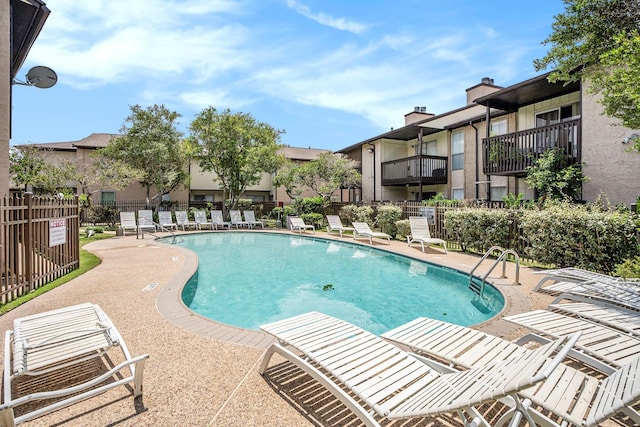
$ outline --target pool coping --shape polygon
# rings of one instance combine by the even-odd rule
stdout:
[[[156,299],[156,308],[161,315],[176,326],[203,336],[235,344],[257,348],[267,348],[276,339],[262,331],[255,331],[218,322],[200,315],[190,310],[184,303],[181,297],[182,289],[197,270],[198,266],[198,257],[194,252],[182,247],[162,242],[160,237],[153,242],[179,251],[184,257],[184,268],[161,290]],[[531,306],[530,302],[512,283],[498,278],[491,278],[488,282],[502,293],[505,303],[503,309],[492,318],[472,327],[495,335],[502,336],[515,328],[511,323],[501,320],[502,316],[529,310]],[[431,260],[423,259],[412,255],[390,245],[372,245],[377,249],[404,256],[421,261],[429,262],[456,270],[465,273],[463,269],[451,265],[447,262],[438,262],[437,259],[450,256],[452,252],[448,254],[440,253],[443,257],[438,257],[436,252]],[[341,239],[325,233],[318,235],[305,233],[300,235],[307,237],[315,237],[327,240],[344,241],[345,236]],[[292,235],[296,235],[287,230],[251,230],[252,233],[266,233]],[[373,246],[362,242],[354,241],[349,243],[367,247]],[[202,234],[213,233],[217,231],[198,231]],[[246,230],[232,230],[227,232],[249,232]],[[188,234],[195,234],[191,233],[180,233],[175,235]]]

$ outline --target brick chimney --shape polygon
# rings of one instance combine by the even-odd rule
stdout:
[[[422,106],[416,106],[413,111],[405,115],[405,126],[413,123],[427,119],[434,116],[434,113],[426,113],[426,107]]]
[[[474,100],[483,96],[489,94],[498,90],[503,87],[494,85],[494,80],[488,77],[484,77],[481,79],[481,83],[466,89],[467,95],[467,105],[472,104]]]

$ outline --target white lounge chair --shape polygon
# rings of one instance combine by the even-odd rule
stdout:
[[[548,307],[548,310],[582,318],[620,330],[626,333],[640,337],[640,311],[630,309],[620,305],[598,300],[593,298],[588,298],[577,295],[563,294],[555,299]]]
[[[390,242],[391,236],[385,233],[381,232],[375,232],[370,229],[369,225],[365,222],[353,222],[352,224],[354,229],[353,238],[356,239],[368,239],[370,244],[372,244],[373,238],[387,239],[389,246]]]
[[[328,222],[327,233],[330,233],[335,231],[339,232],[340,237],[342,237],[345,231],[353,232],[355,228],[351,227],[347,227],[343,226],[339,216],[337,215],[327,215],[326,217]]]
[[[597,358],[614,367],[621,367],[640,355],[640,337],[630,335],[609,327],[583,319],[573,317],[545,310],[532,311],[504,317],[505,320],[530,329],[541,336],[540,339],[553,339],[570,334],[576,331],[581,331],[582,335],[576,344],[576,348],[595,358]]]
[[[207,216],[205,211],[203,210],[195,210],[194,213],[194,218],[196,225],[199,230],[203,230],[201,229],[206,228],[213,230],[213,224],[207,220]]]
[[[223,216],[222,210],[211,210],[211,221],[214,227],[217,229],[220,227],[224,228],[225,227],[230,229],[231,227],[231,223],[229,222],[224,221]]]
[[[315,235],[315,226],[313,225],[307,225],[302,218],[298,217],[289,217],[290,226],[290,230],[293,232],[297,231],[300,235],[303,231],[308,230],[312,230]]]
[[[249,228],[250,227],[248,222],[242,220],[242,216],[240,210],[230,210],[230,219],[231,225],[236,227],[237,230],[241,227],[245,227]]]
[[[264,375],[272,355],[276,352],[314,378],[343,403],[367,426],[378,426],[379,422],[372,414],[388,419],[413,418],[456,412],[465,422],[488,426],[489,424],[474,407],[484,403],[508,397],[533,426],[532,416],[516,393],[546,380],[564,358],[579,335],[559,340],[513,358],[465,371],[454,371],[434,361],[412,355],[379,337],[341,320],[315,312],[261,326],[261,329],[277,338],[279,342],[271,345],[265,353],[259,372]],[[367,407],[352,398],[350,392],[362,400]]]
[[[156,225],[153,219],[153,215],[152,210],[138,210],[138,230],[140,233],[144,233],[144,231],[148,231],[152,232],[156,231]]]
[[[546,270],[536,272],[536,274],[540,274],[544,276],[536,285],[533,290],[553,294],[569,292],[575,289],[579,290],[582,289],[581,284],[588,283],[592,283],[613,286],[613,289],[620,287],[626,288],[640,292],[640,279],[635,278],[631,279],[623,279],[583,269],[572,267],[565,268]]]
[[[185,232],[188,228],[197,229],[197,223],[193,222],[188,219],[188,215],[186,211],[177,211],[175,212],[177,227],[181,227]]]
[[[125,343],[115,326],[104,312],[97,305],[87,303],[19,318],[14,320],[13,329],[6,332],[4,366],[4,395],[0,410],[0,424],[4,426],[12,426],[29,420],[104,392],[115,387],[132,383],[134,397],[141,396],[144,364],[149,355],[132,358]],[[91,359],[104,357],[105,366],[111,367],[109,353],[115,346],[121,349],[124,361],[106,372],[102,370],[95,372],[95,376],[87,379],[68,381],[75,384],[69,388],[33,390],[22,396],[16,394],[25,392],[11,387],[13,380],[23,376],[40,376],[44,379],[51,378],[45,383],[59,383],[65,381],[65,376],[92,373],[86,370],[67,369]],[[14,408],[29,402],[53,398],[59,399],[43,407],[39,407],[14,418]],[[41,382],[33,382],[33,387],[39,386]]]
[[[170,211],[159,211],[158,214],[158,223],[162,230],[162,228],[170,230],[177,230],[177,225],[173,220],[172,215]]]
[[[519,392],[520,396],[527,398],[537,405],[551,412],[566,422],[571,422],[577,425],[595,425],[619,411],[624,413],[637,423],[640,419],[640,415],[632,406],[638,403],[640,388],[633,384],[640,376],[640,359],[636,359],[620,369],[604,369],[609,378],[600,380],[581,371],[561,364],[545,383]],[[468,369],[527,352],[527,348],[480,331],[429,318],[419,318],[383,334],[382,337],[407,347],[415,353],[437,358],[457,367]],[[549,420],[540,425],[559,425]],[[573,350],[568,353],[569,358],[577,353]],[[617,403],[612,406],[609,400]]]
[[[131,230],[137,234],[138,232],[138,227],[136,219],[134,212],[120,212],[120,228],[125,236],[127,230]]]
[[[430,246],[428,245],[435,244],[441,245],[445,253],[447,253],[446,242],[442,239],[431,237],[427,217],[416,216],[412,216],[408,218],[410,222],[411,235],[407,237],[407,242],[410,247],[412,243],[420,243],[421,245],[422,252],[424,252],[425,245]]]
[[[254,211],[250,210],[244,210],[244,216],[245,222],[247,222],[248,223],[250,228],[254,228],[253,227],[258,225],[262,228],[264,229],[264,222],[257,220],[256,220]]]

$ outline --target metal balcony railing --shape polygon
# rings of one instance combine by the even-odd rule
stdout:
[[[501,175],[524,176],[528,166],[532,166],[540,155],[551,149],[560,149],[567,155],[567,164],[579,163],[581,158],[581,119],[574,119],[551,125],[483,139],[482,143],[483,159],[483,173],[487,175]]]
[[[442,184],[447,184],[448,157],[425,155],[419,155],[381,163],[382,173],[381,183],[388,186],[401,185],[417,185],[421,184],[425,185]]]

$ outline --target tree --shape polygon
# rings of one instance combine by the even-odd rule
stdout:
[[[223,198],[230,201],[229,205],[231,209],[235,209],[239,200],[248,186],[255,185],[261,181],[263,173],[273,173],[284,163],[284,158],[279,152],[281,145],[279,144],[280,136],[283,132],[257,120],[247,113],[233,113],[228,109],[220,113],[213,107],[207,107],[198,114],[190,124],[190,149],[202,170],[213,172],[215,181],[219,182],[223,190]]]
[[[101,155],[121,163],[135,172],[136,178],[146,190],[146,202],[148,207],[152,199],[167,193],[188,182],[188,157],[181,140],[183,135],[177,128],[178,119],[182,116],[176,112],[171,111],[163,105],[154,105],[144,109],[138,105],[130,106],[131,115],[126,118],[118,136],[113,138],[105,148],[99,150]],[[155,194],[151,196],[151,188],[155,188]]]
[[[589,179],[582,174],[581,165],[575,164],[567,165],[567,156],[559,149],[552,149],[547,151],[538,158],[533,166],[527,167],[527,176],[525,180],[526,184],[537,191],[541,200],[550,199],[563,200],[568,199],[575,202],[580,200],[582,184]]]
[[[77,179],[80,189],[80,194],[85,196],[86,206],[91,206],[91,198],[93,194],[104,189],[123,190],[128,186],[131,181],[140,179],[137,171],[120,161],[117,161],[101,150],[97,150],[91,153],[92,162],[91,167],[78,171]]]
[[[640,2],[636,0],[565,0],[565,12],[555,17],[552,34],[541,43],[551,46],[546,56],[533,62],[537,71],[550,67],[554,68],[549,77],[550,82],[562,81],[567,82],[590,80],[589,91],[594,94],[601,93],[601,101],[607,115],[621,120],[624,126],[636,129],[640,128],[640,110],[639,106],[640,93]]]
[[[46,154],[49,150],[40,148],[32,145],[26,146],[16,146],[11,149],[9,155],[9,171],[10,177],[14,184],[19,186],[23,186],[25,192],[31,189],[35,194],[44,195],[53,195],[60,192],[64,192],[68,182],[75,180],[76,176],[75,167],[70,162],[66,161],[56,164],[45,160]]]
[[[361,175],[356,169],[357,163],[343,155],[338,153],[320,153],[316,159],[302,164],[299,168],[300,183],[305,186],[311,189],[324,198],[325,201],[330,201],[331,197],[335,191],[342,187],[348,187],[358,185],[361,181]]]

